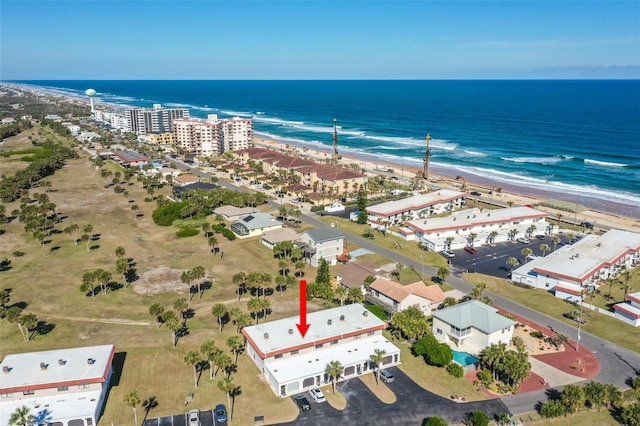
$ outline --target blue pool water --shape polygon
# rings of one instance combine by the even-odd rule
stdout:
[[[472,355],[466,352],[460,352],[453,350],[453,360],[457,363],[464,367],[478,363],[478,359]]]

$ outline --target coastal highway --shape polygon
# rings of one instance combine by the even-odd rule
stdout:
[[[589,350],[596,354],[601,364],[601,369],[595,380],[605,383],[612,383],[624,390],[629,388],[628,379],[640,374],[640,354],[613,344],[605,340],[585,332],[581,330],[580,351]],[[524,318],[541,325],[546,326],[575,340],[577,335],[577,328],[515,302],[492,293],[488,293],[495,305],[505,310],[516,313]],[[545,390],[536,392],[531,392],[513,396],[503,397],[502,400],[514,415],[536,411],[536,403],[547,400]],[[363,248],[380,254],[397,263],[401,263],[420,271],[423,266],[418,262],[407,257],[396,251],[390,250],[377,245],[369,240],[347,233],[345,238]],[[466,293],[470,292],[473,286],[457,276],[452,276],[446,281],[455,288]],[[312,213],[304,213],[300,219],[317,228],[329,228],[330,226],[319,220],[317,215]],[[223,187],[244,192],[254,192],[248,189],[239,187],[229,182],[221,180],[217,183]],[[424,270],[426,275],[436,276],[437,270],[433,267],[424,265]],[[206,179],[210,179],[211,175],[195,170],[191,171]],[[269,201],[269,205],[277,209],[281,205],[274,201]],[[182,163],[183,168],[188,168],[187,164]]]

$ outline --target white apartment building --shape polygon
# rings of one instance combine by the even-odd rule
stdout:
[[[477,246],[487,243],[513,240],[520,236],[532,234],[551,233],[554,228],[546,222],[547,213],[527,207],[514,207],[494,210],[487,210],[471,209],[453,213],[449,216],[429,219],[418,219],[405,222],[406,227],[415,235],[415,239],[431,250],[438,251],[445,249],[451,249],[462,248],[468,245]]]
[[[556,289],[556,295],[565,299],[574,297],[579,300],[580,295],[584,290],[597,288],[608,279],[617,277],[625,270],[637,267],[640,262],[640,234],[621,230],[611,230],[602,235],[589,234],[573,244],[564,246],[545,256],[533,259],[512,272],[512,281],[547,290]]]
[[[2,368],[0,375],[0,425],[8,425],[10,416],[20,407],[26,406],[38,421],[34,424],[46,424],[50,426],[96,426],[102,411],[112,372],[112,364],[115,353],[115,345],[96,346],[54,350],[7,355],[0,364]]]
[[[431,215],[449,212],[465,207],[467,193],[456,191],[443,189],[430,193],[417,195],[398,200],[390,201],[371,206],[366,209],[370,225],[376,229],[380,229],[385,228],[390,225],[395,225],[403,222],[407,220],[417,219],[431,216]]]
[[[172,131],[172,121],[176,119],[185,118],[189,118],[189,110],[186,108],[163,108],[161,104],[154,104],[152,109],[136,108],[124,110],[124,115],[127,122],[127,130],[133,132],[140,136],[149,133],[160,133],[168,131]]]
[[[219,120],[216,114],[209,114],[207,119],[203,120],[199,119],[179,119],[173,121],[174,130],[176,138],[176,144],[180,147],[198,156],[207,156],[218,155],[226,151],[233,151],[247,148],[251,145],[253,138],[253,123],[251,119],[242,119],[238,117]]]
[[[333,361],[339,361],[345,369],[339,379],[348,379],[372,371],[370,357],[376,348],[385,351],[385,357],[381,367],[389,367],[400,363],[400,350],[382,335],[382,330],[386,328],[386,323],[371,313],[360,304],[353,304],[311,313],[307,317],[307,321],[310,326],[303,338],[295,325],[301,322],[298,316],[277,320],[243,328],[242,333],[246,338],[247,355],[255,364],[274,393],[281,397],[296,394],[330,382],[330,378],[325,372],[327,364]]]

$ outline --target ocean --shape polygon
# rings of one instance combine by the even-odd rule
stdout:
[[[435,172],[464,176],[466,180],[587,205],[622,215],[640,217],[640,80],[432,81],[163,81],[148,81],[22,81],[17,83],[39,86],[63,94],[82,96],[87,88],[96,89],[98,102],[141,107],[159,103],[167,107],[188,107],[193,117],[203,117],[214,112],[221,117],[241,116],[253,118],[255,134],[292,144],[328,150],[332,146],[333,118],[337,119],[340,151],[344,154],[357,154],[372,162],[383,161],[403,166],[422,167],[427,132],[431,135],[431,164]]]

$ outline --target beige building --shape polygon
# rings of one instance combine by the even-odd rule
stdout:
[[[444,300],[446,296],[438,284],[427,286],[421,281],[406,285],[401,284],[382,277],[377,277],[370,286],[369,293],[369,300],[376,304],[380,304],[384,309],[390,313],[394,313],[402,311],[412,306],[416,306],[428,317]]]
[[[173,132],[164,132],[160,133],[147,133],[147,141],[149,144],[160,145],[173,145],[175,142],[175,137]]]
[[[251,119],[243,119],[236,117],[229,119],[219,120],[216,114],[209,114],[207,119],[182,119],[173,121],[176,145],[185,150],[197,156],[215,156],[227,151],[234,151],[247,148],[251,145],[253,138],[253,123]]]

